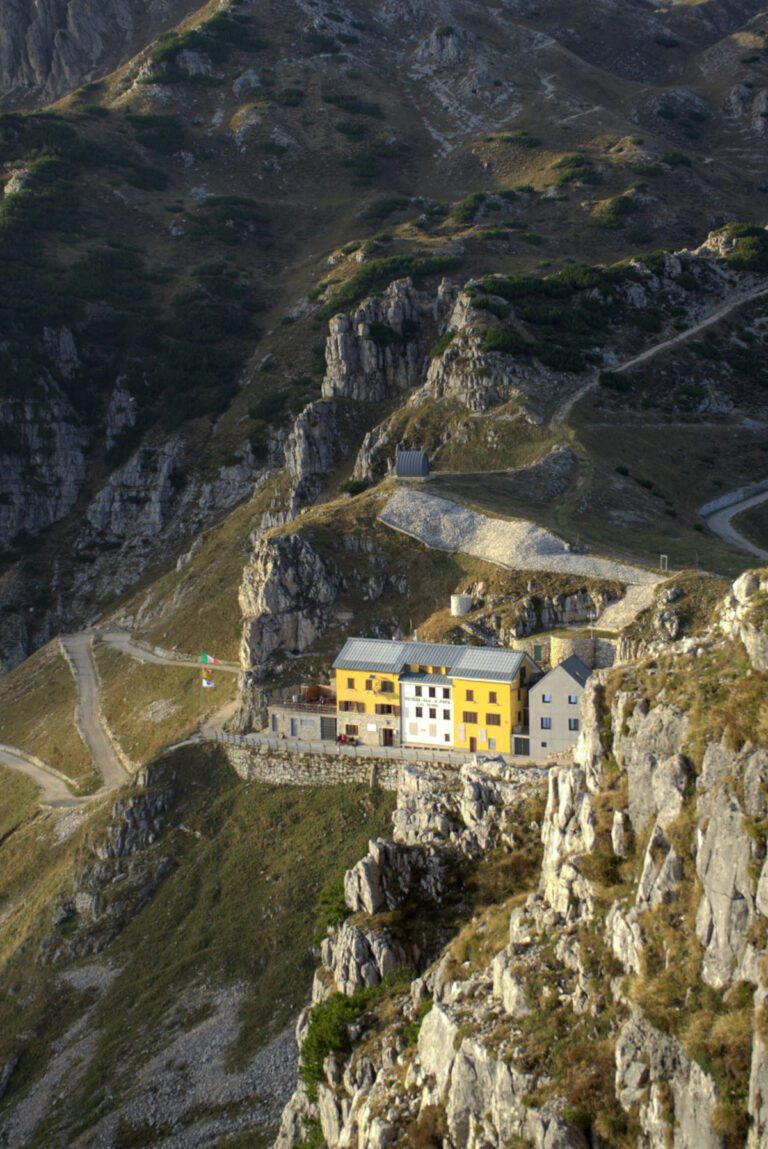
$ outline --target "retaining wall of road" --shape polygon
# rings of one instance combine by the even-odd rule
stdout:
[[[701,516],[706,517],[718,511],[722,510],[754,495],[761,494],[768,491],[768,478],[747,485],[727,493],[699,507],[698,512]]]

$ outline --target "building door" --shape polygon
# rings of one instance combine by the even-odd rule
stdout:
[[[382,733],[382,745],[386,747],[392,747],[394,744],[393,731],[390,729],[383,729],[381,733]]]
[[[321,739],[326,740],[335,741],[337,734],[337,722],[336,718],[321,716]]]
[[[473,753],[477,751],[477,737],[469,737],[469,750]]]
[[[298,737],[298,720],[291,717],[290,722],[290,736],[294,738]]]

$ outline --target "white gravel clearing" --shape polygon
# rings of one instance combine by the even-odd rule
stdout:
[[[412,536],[431,548],[462,553],[512,569],[552,572],[621,581],[628,584],[651,585],[660,581],[659,576],[648,570],[607,559],[568,551],[563,541],[552,533],[525,520],[490,518],[445,499],[403,487],[397,490],[379,516],[380,521],[390,527]]]

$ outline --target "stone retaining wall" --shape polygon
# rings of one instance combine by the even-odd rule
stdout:
[[[370,757],[357,758],[334,754],[327,755],[289,750],[277,750],[255,746],[234,745],[223,743],[223,748],[231,765],[237,774],[245,780],[286,785],[311,786],[324,786],[354,783],[377,784],[387,790],[396,791],[401,762]],[[408,764],[433,769],[434,763],[409,762]]]

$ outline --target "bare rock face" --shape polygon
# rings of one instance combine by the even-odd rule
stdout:
[[[718,1100],[713,1082],[696,1062],[689,1060],[677,1038],[661,1033],[636,1013],[622,1028],[616,1047],[616,1086],[619,1099],[626,1110],[634,1109],[650,1145],[664,1145],[670,1132],[674,1128],[674,1144],[682,1149],[722,1149],[721,1137],[712,1129],[711,1113]]]
[[[53,101],[86,81],[105,74],[119,63],[149,43],[155,36],[198,7],[196,0],[40,0],[32,6],[24,0],[5,0],[0,9],[0,107],[37,106]]]
[[[382,295],[368,298],[352,314],[340,314],[331,319],[326,346],[327,368],[322,390],[323,398],[341,397],[361,401],[380,401],[415,387],[420,383],[425,363],[429,328],[444,314],[451,296],[452,288],[444,282],[435,297],[416,291],[410,278],[392,282]]]
[[[726,598],[720,613],[719,624],[721,631],[729,637],[739,639],[743,644],[755,670],[768,670],[768,571],[747,571],[734,582],[731,592]]]
[[[7,545],[19,531],[37,533],[64,516],[75,506],[88,470],[87,452],[90,436],[65,396],[52,381],[44,385],[45,395],[43,403],[34,398],[0,400],[0,468],[3,474],[2,495],[0,499],[0,546]],[[36,481],[31,485],[27,477],[31,468]]]

